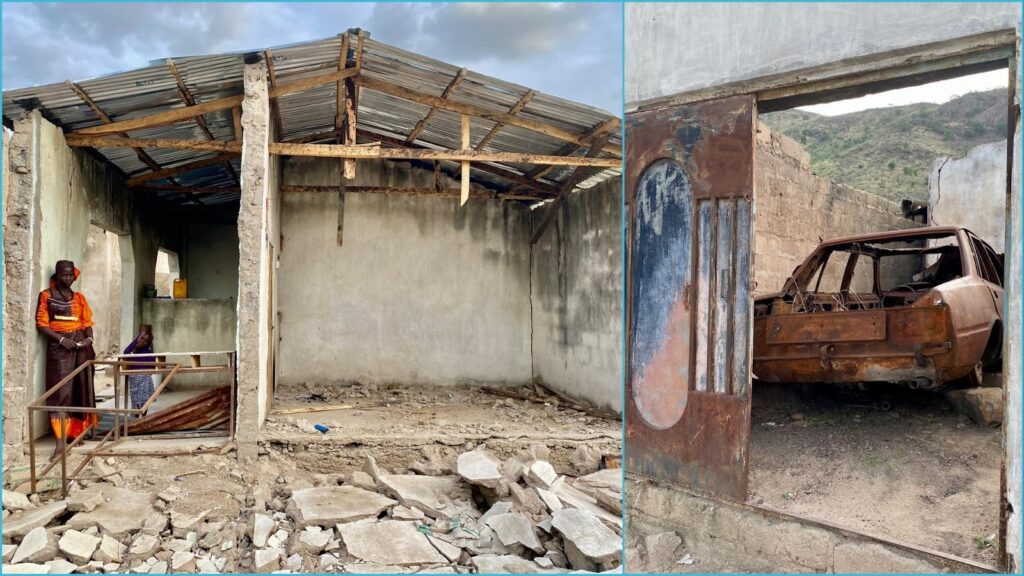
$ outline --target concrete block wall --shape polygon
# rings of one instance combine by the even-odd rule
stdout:
[[[549,386],[571,397],[584,400],[601,408],[622,413],[622,207],[621,178],[614,178],[603,182],[592,188],[571,193],[532,251],[532,351],[534,376]],[[534,226],[540,223],[547,207],[533,211]]]
[[[854,234],[903,229],[922,226],[903,217],[900,205],[877,195],[840,184],[811,172],[809,155],[797,142],[761,123],[758,128],[755,152],[754,178],[756,211],[754,261],[755,296],[777,292],[793,271],[814,249],[821,241]]]

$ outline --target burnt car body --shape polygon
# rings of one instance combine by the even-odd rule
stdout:
[[[780,292],[755,299],[753,373],[763,381],[824,383],[898,382],[929,389],[966,378],[979,382],[982,366],[998,366],[1002,347],[1003,258],[969,230],[958,227],[928,227],[840,238],[822,243],[794,272]]]

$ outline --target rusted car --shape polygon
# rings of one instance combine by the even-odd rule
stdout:
[[[759,380],[778,382],[836,383],[884,382],[906,383],[913,388],[931,388],[955,382],[980,382],[982,368],[999,366],[1002,346],[1003,258],[976,235],[961,227],[929,227],[841,238],[824,242],[796,269],[779,293],[755,299],[753,372]]]

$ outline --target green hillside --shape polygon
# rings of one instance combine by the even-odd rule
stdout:
[[[972,92],[943,104],[924,103],[868,110],[832,117],[799,110],[789,110],[760,116],[761,121],[801,143],[810,155],[813,171],[839,182],[898,201],[907,198],[927,200],[928,177],[934,158],[941,156],[961,157],[976,145],[1006,139],[1007,91],[999,89],[985,92]]]

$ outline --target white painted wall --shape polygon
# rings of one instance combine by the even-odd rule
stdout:
[[[976,146],[962,158],[956,159],[948,157],[937,158],[933,163],[929,177],[929,224],[937,226],[954,225],[966,227],[988,243],[998,252],[1003,253],[1005,244],[1006,198],[1006,140]]]
[[[626,105],[683,92],[815,66],[839,60],[996,30],[1020,27],[1020,3],[801,3],[626,3]]]

